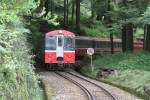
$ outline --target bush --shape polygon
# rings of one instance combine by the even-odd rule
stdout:
[[[18,7],[20,2],[16,3],[15,1],[11,2],[8,2],[3,0],[3,5],[0,4],[0,8],[6,8],[5,10],[1,10],[0,17],[0,100],[42,100],[42,92],[39,87],[37,77],[33,71],[33,67],[32,65],[33,63],[31,59],[32,57],[30,54],[30,47],[28,47],[27,39],[27,35],[30,31],[25,28],[25,24],[23,24],[27,22],[23,22],[23,17],[19,16],[18,15],[24,12],[24,14],[25,14],[29,13],[29,9],[31,10],[30,6],[31,7],[36,7],[31,4],[27,4],[32,2],[32,0],[22,3],[21,1],[21,8],[18,8],[18,10],[15,9],[7,10],[8,8],[7,7],[3,7],[4,5]],[[23,4],[27,5],[25,7],[27,8],[24,8]]]
[[[13,31],[8,29],[6,30],[1,30],[1,34],[0,39],[1,40],[0,44],[3,44],[1,45],[0,46],[0,54],[2,59],[0,60],[1,64],[0,69],[0,93],[2,93],[2,95],[0,99],[4,100],[9,99],[22,100],[20,99],[25,100],[29,99],[34,100],[41,99],[40,95],[37,95],[41,92],[40,91],[38,84],[37,78],[33,71],[32,70],[33,67],[31,67],[32,62],[31,61],[31,57],[29,54],[30,49],[27,47],[26,34],[21,33],[17,31],[13,32]]]

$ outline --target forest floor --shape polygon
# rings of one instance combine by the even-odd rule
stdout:
[[[145,88],[148,84],[150,86],[150,65],[150,54],[145,52],[137,52],[133,53],[119,53],[111,55],[110,54],[104,55],[100,55],[95,57],[94,64],[94,70],[92,73],[90,67],[84,67],[81,69],[81,73],[92,78],[103,81],[110,84],[117,86],[132,93],[141,97],[145,99],[148,99],[148,96],[146,95]],[[104,69],[110,69],[114,71],[114,73],[113,75],[105,73],[106,75],[103,76],[104,72],[102,70]]]

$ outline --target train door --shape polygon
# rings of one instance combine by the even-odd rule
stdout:
[[[63,54],[64,50],[63,48],[64,44],[64,36],[62,35],[58,35],[57,38],[57,42],[56,55],[58,61],[62,61],[64,57],[64,52]]]

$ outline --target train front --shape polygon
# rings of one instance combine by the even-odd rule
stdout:
[[[53,64],[74,64],[75,62],[75,35],[71,32],[64,30],[54,30],[56,31],[52,31],[45,34],[45,48],[44,57],[45,63],[50,65]]]

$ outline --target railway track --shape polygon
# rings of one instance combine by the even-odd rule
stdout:
[[[87,89],[85,88],[87,87],[85,87],[79,83],[68,77],[58,72],[55,72],[56,74],[68,80],[73,83],[80,88],[81,88],[81,89],[87,96],[88,100],[95,100],[94,97],[91,92]]]
[[[79,87],[85,92],[88,97],[89,100],[116,100],[116,98],[108,91],[102,87],[84,78],[69,72],[56,72],[56,74],[61,75],[59,76],[63,77],[68,80],[75,84]]]
[[[69,74],[81,79],[85,81],[94,85],[102,90],[104,91],[102,92],[106,92],[104,93],[112,99],[110,100],[116,100],[116,98],[107,90],[101,86],[96,84],[97,83],[94,83],[84,78],[69,72],[66,72]]]

